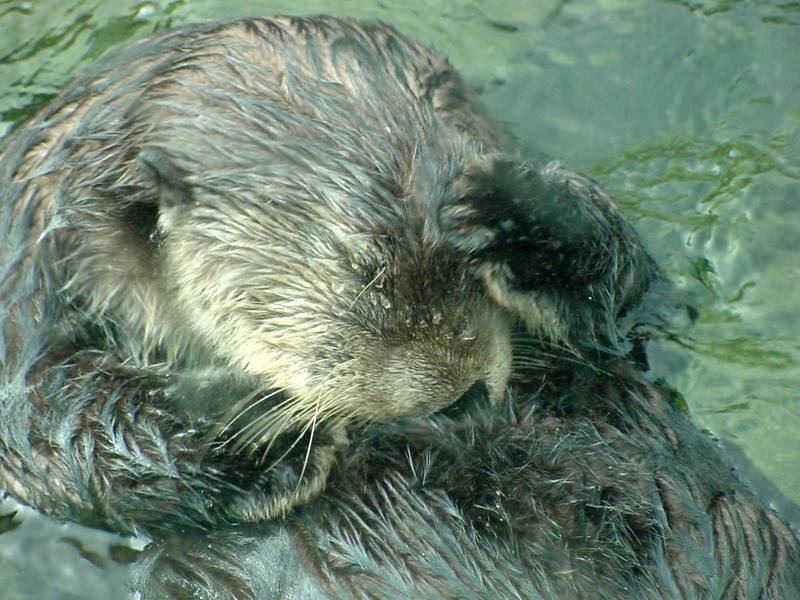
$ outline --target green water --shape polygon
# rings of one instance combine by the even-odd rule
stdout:
[[[800,503],[800,242],[800,2],[757,3],[726,1],[693,2],[484,0],[374,0],[265,2],[208,0],[163,2],[43,0],[32,2],[0,2],[0,136],[34,112],[86,64],[117,44],[172,26],[202,20],[281,12],[304,13],[327,12],[387,20],[404,32],[441,50],[478,87],[494,114],[508,122],[526,147],[545,151],[596,177],[616,196],[678,288],[680,297],[698,310],[696,319],[676,318],[652,347],[653,371],[685,396],[695,422],[737,445],[786,497]]]

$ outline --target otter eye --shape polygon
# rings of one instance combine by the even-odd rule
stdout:
[[[157,225],[158,223],[158,208],[156,204],[144,203],[133,203],[124,208],[124,220],[138,238],[147,243],[158,243],[160,237]]]

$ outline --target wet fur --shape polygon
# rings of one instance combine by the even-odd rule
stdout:
[[[633,365],[613,360],[583,367],[554,357],[547,368],[528,371],[505,406],[493,406],[486,400],[464,416],[409,419],[377,426],[359,436],[318,501],[294,512],[288,520],[255,527],[221,528],[208,535],[173,537],[150,548],[139,566],[137,584],[148,598],[476,598],[737,599],[792,598],[800,594],[800,545],[795,534],[739,480],[715,443],[691,425],[663,392],[642,379]]]
[[[386,27],[344,20],[280,18],[190,27],[152,38],[116,55],[6,142],[0,164],[0,316],[2,327],[0,407],[0,478],[15,496],[58,518],[154,536],[154,544],[139,558],[135,585],[148,597],[209,598],[632,597],[786,597],[798,591],[797,538],[734,477],[712,444],[625,361],[616,319],[643,291],[656,272],[640,241],[595,183],[544,158],[521,158],[447,63]],[[313,311],[332,306],[356,320],[419,350],[404,358],[424,373],[436,352],[460,355],[468,375],[445,385],[454,362],[433,377],[444,384],[435,402],[376,411],[364,389],[387,399],[409,371],[350,371],[336,386],[323,416],[311,403],[287,414],[306,424],[300,432],[272,430],[270,408],[253,404],[279,388],[269,406],[290,406],[319,359],[326,383],[340,338],[327,339],[318,319],[297,319],[294,302]],[[468,406],[456,414],[370,423],[392,415],[434,411],[464,392],[497,349],[492,334],[471,340],[450,312],[470,322],[487,310],[502,329],[515,320],[526,324],[525,353],[514,358],[516,378],[508,403]],[[273,226],[253,197],[267,188],[276,202],[288,200],[279,231],[289,241],[269,258],[304,290],[266,289],[256,303],[225,286],[251,282],[264,253],[240,241]],[[289,358],[240,343],[214,345],[220,313],[263,311],[265,300],[282,326],[272,330]],[[372,237],[351,245],[315,277],[297,278],[298,255],[325,263],[343,222],[326,223],[332,205],[368,189],[372,200],[349,206]],[[195,253],[168,241],[183,226],[199,237],[234,249],[199,276]],[[164,270],[187,283],[178,292],[219,304],[188,314],[163,301]],[[305,69],[335,69],[343,86],[325,86]],[[259,72],[283,63],[295,65],[281,81],[258,79]],[[249,421],[258,425],[248,445],[234,443]],[[316,426],[321,417],[348,425],[349,448],[340,427]],[[298,506],[286,520],[245,525]],[[364,99],[353,112],[352,89]],[[259,363],[275,371],[265,382]],[[272,463],[259,454],[269,444]]]
[[[655,270],[643,246],[596,184],[543,158],[521,158],[511,140],[485,114],[472,91],[444,60],[385,26],[321,17],[261,19],[188,27],[134,44],[64,92],[50,107],[4,143],[2,161],[2,254],[0,265],[2,467],[0,475],[17,497],[56,515],[133,531],[143,526],[137,502],[156,492],[175,514],[202,515],[205,501],[218,507],[219,485],[209,500],[183,491],[208,488],[205,456],[254,454],[263,458],[262,509],[229,510],[230,518],[259,519],[282,513],[320,492],[350,425],[442,409],[479,382],[500,398],[511,367],[510,331],[522,319],[534,333],[577,353],[619,346],[614,319],[644,289]],[[299,460],[306,466],[299,478],[281,476],[280,462]],[[182,402],[185,381],[205,381],[191,402]],[[175,424],[181,409],[191,418]]]

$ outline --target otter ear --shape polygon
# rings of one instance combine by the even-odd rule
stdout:
[[[190,204],[193,200],[191,188],[186,180],[187,172],[175,164],[161,148],[150,146],[142,149],[137,158],[137,162],[141,169],[156,186],[159,192],[159,202],[161,206],[166,208]]]

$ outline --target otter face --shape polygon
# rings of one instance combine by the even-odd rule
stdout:
[[[352,219],[332,211],[330,199],[297,194],[284,200],[278,192],[267,199],[191,185],[191,179],[158,150],[143,151],[139,161],[160,187],[159,226],[161,272],[170,275],[164,285],[175,310],[223,360],[265,383],[265,387],[285,389],[289,397],[275,412],[275,427],[323,421],[382,420],[397,416],[429,413],[449,406],[477,383],[484,384],[493,398],[502,398],[511,367],[511,316],[488,293],[469,256],[435,233],[425,232],[425,223],[410,227],[414,217],[380,209],[379,203],[352,201]],[[373,211],[360,216],[358,210]]]
[[[297,178],[271,178],[267,197],[256,186],[218,187],[206,176],[200,185],[159,151],[146,148],[138,160],[160,188],[159,224],[161,272],[170,274],[164,285],[175,308],[221,359],[290,396],[276,413],[285,424],[327,420],[379,420],[397,416],[429,413],[448,406],[478,382],[485,384],[493,398],[501,398],[511,367],[511,331],[514,320],[522,320],[531,332],[569,348],[613,348],[619,339],[615,319],[639,295],[654,274],[653,263],[608,197],[590,180],[553,163],[532,164],[504,155],[483,156],[470,162],[442,188],[441,198],[407,202],[340,196],[322,183],[297,190]]]
[[[340,345],[353,351],[352,362],[341,366],[362,397],[369,400],[369,407],[381,407],[369,418],[379,418],[388,412],[394,415],[424,414],[444,408],[454,402],[477,383],[484,383],[494,401],[503,396],[511,365],[511,316],[491,299],[464,256],[445,246],[435,246],[417,250],[413,256],[398,256],[391,251],[382,254],[389,257],[388,262],[365,269],[357,300],[350,305],[345,322],[351,334]]]

